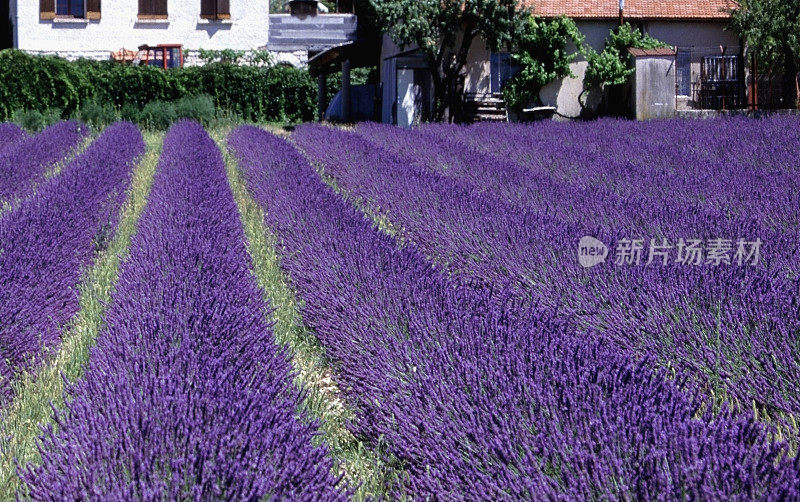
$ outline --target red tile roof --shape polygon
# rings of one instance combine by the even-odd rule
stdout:
[[[625,0],[625,7],[624,14],[626,19],[681,19],[688,20],[711,19],[729,19],[730,11],[735,5],[734,0]],[[619,0],[523,0],[521,1],[537,15],[545,17],[552,17],[563,15],[579,19],[615,19],[619,17]]]
[[[628,51],[631,55],[635,57],[648,56],[674,56],[676,52],[675,48],[670,47],[668,48],[642,49],[634,48],[629,48]]]

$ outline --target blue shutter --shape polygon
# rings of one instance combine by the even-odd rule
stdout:
[[[511,53],[492,53],[490,57],[491,93],[498,93],[502,91],[504,84],[514,76],[518,72],[518,68],[512,64]]]
[[[679,49],[677,55],[677,73],[678,95],[683,96],[691,96],[691,54],[689,50],[683,50]]]

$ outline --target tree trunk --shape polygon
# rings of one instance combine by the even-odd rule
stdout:
[[[458,101],[462,98],[458,94],[458,83],[460,75],[466,64],[466,60],[473,40],[477,35],[474,22],[470,20],[467,24],[457,52],[448,51],[455,48],[442,46],[434,59],[428,58],[434,89],[434,106],[431,119],[436,122],[440,122],[446,119],[451,123],[454,118],[454,111],[458,106]]]
[[[800,109],[800,72],[799,72],[795,74],[796,97],[796,107],[799,111]]]
[[[434,122],[439,122],[443,120],[446,107],[446,88],[440,73],[439,67],[431,68],[431,75],[434,93],[433,100],[434,101],[431,119]]]

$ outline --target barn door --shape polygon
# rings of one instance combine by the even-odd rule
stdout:
[[[397,93],[396,97],[397,107],[397,125],[401,127],[410,127],[419,123],[421,119],[422,105],[422,91],[421,87],[415,78],[415,70],[412,68],[399,68],[397,71]]]

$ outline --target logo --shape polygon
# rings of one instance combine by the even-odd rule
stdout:
[[[578,246],[578,257],[580,265],[586,268],[591,268],[605,261],[609,253],[608,248],[602,241],[590,236],[585,236],[580,239]]]

